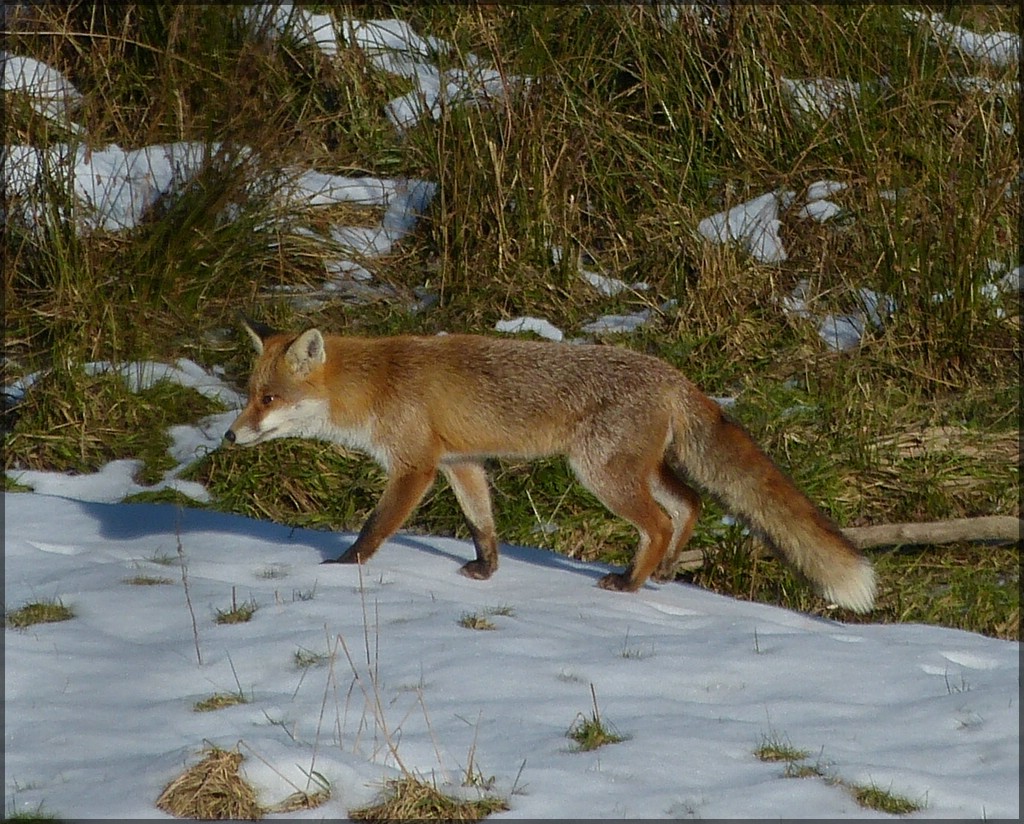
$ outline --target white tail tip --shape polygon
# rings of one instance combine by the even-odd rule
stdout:
[[[821,593],[824,597],[837,605],[862,614],[871,611],[874,605],[876,590],[876,579],[874,570],[870,562],[866,558],[860,560],[855,566],[851,568],[843,580],[825,587]]]

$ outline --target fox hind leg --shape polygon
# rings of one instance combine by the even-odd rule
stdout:
[[[609,573],[598,582],[603,589],[634,591],[639,589],[662,560],[669,548],[675,532],[673,523],[652,492],[653,472],[645,467],[638,456],[619,454],[596,467],[584,461],[571,461],[573,468],[582,483],[612,512],[633,524],[640,534],[639,546],[629,567],[622,573]]]
[[[663,462],[652,485],[654,496],[669,515],[673,524],[673,535],[667,552],[651,576],[658,581],[666,581],[674,578],[675,568],[680,554],[692,536],[701,508],[701,499],[697,492],[681,480],[671,468]]]
[[[480,580],[488,579],[498,567],[497,535],[494,524],[489,486],[484,466],[474,461],[460,461],[440,465],[467,520],[476,551],[476,560],[466,563],[459,572],[469,578]]]

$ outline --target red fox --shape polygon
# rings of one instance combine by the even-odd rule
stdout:
[[[259,355],[250,380],[248,403],[224,436],[230,444],[251,445],[282,437],[315,438],[351,447],[374,458],[389,475],[382,497],[351,546],[332,563],[363,563],[401,526],[442,471],[468,521],[477,556],[459,570],[472,579],[488,579],[498,567],[498,548],[484,458],[565,456],[578,479],[612,512],[635,525],[640,537],[635,555],[625,572],[607,574],[598,583],[605,589],[635,591],[653,574],[658,581],[671,577],[678,555],[691,536],[701,505],[694,485],[716,497],[834,603],[862,613],[872,609],[876,582],[871,564],[719,407],[676,369],[657,358],[614,346],[562,344],[467,335],[364,337],[325,335],[315,327],[299,334],[277,332],[261,323],[242,321]]]

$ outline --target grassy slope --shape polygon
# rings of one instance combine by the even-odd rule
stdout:
[[[335,173],[417,176],[440,184],[428,217],[394,254],[367,263],[380,280],[394,285],[398,299],[300,310],[266,288],[319,284],[324,251],[304,238],[266,228],[274,204],[242,186],[254,170],[222,161],[133,232],[80,237],[58,222],[34,235],[9,224],[4,238],[5,368],[9,377],[44,367],[54,371],[29,397],[5,443],[5,465],[84,471],[122,454],[149,454],[148,472],[158,472],[162,426],[207,412],[186,394],[180,415],[162,416],[166,392],[138,396],[86,378],[76,366],[88,360],[190,357],[206,365],[222,364],[241,386],[250,360],[248,342],[225,333],[240,306],[280,326],[314,323],[365,334],[492,329],[495,320],[520,314],[543,315],[571,335],[596,315],[679,302],[638,333],[613,339],[676,362],[710,393],[739,395],[736,415],[809,493],[845,525],[1018,512],[1019,310],[1010,304],[1003,318],[981,293],[989,258],[1009,263],[1018,247],[1019,191],[1004,195],[1020,172],[1016,140],[1002,133],[1003,120],[1018,121],[1017,103],[954,91],[948,78],[970,72],[1003,81],[1013,75],[940,48],[891,6],[738,6],[712,30],[686,14],[670,27],[650,8],[618,6],[336,7],[337,15],[401,18],[454,44],[440,68],[461,67],[471,52],[506,74],[535,77],[527,92],[484,108],[454,108],[398,138],[381,106],[410,85],[373,69],[359,51],[345,50],[334,60],[286,38],[273,45],[243,38],[227,6],[47,4],[14,19],[7,48],[54,64],[83,92],[88,144],[133,147],[184,139],[254,146],[262,168],[295,163]],[[356,529],[379,493],[383,478],[368,462],[313,444],[277,443],[256,451],[215,453],[194,467],[224,509],[330,529]],[[876,620],[933,621],[1010,637],[1019,636],[1018,548],[956,546],[875,554],[883,584]],[[610,517],[554,462],[495,465],[496,506],[503,539],[621,563],[633,546],[632,529]],[[707,245],[694,231],[701,217],[780,186],[798,191],[822,177],[851,184],[837,197],[847,217],[823,225],[782,214],[787,262],[760,266],[739,249]],[[689,579],[731,593],[817,611],[823,606],[772,561],[750,555],[746,538],[707,515],[695,539],[710,561]],[[849,310],[862,286],[895,296],[897,313],[856,352],[837,354],[825,349],[811,323],[785,316],[780,302],[800,279],[809,279],[816,312]],[[845,77],[865,85],[856,105],[826,121],[792,115],[778,82],[782,78]],[[70,136],[14,104],[5,123],[5,143],[54,144]],[[440,483],[409,528],[466,534],[451,495]],[[651,292],[602,297],[573,273],[583,252],[610,276],[651,283]],[[1020,29],[1014,7],[954,7],[950,18],[980,31]],[[434,309],[408,311],[413,289],[426,285],[441,297]],[[330,215],[343,222],[373,221],[365,211]],[[231,223],[218,218],[229,203],[243,208]],[[551,262],[552,243],[568,250],[561,265]],[[883,189],[900,189],[896,203],[879,196]],[[151,443],[128,442],[141,431],[153,435]]]

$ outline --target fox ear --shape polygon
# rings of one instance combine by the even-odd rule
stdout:
[[[239,312],[239,318],[243,327],[250,337],[257,354],[263,354],[264,342],[270,337],[278,333],[277,331],[266,325],[253,320]]]
[[[325,343],[321,332],[314,328],[303,333],[289,345],[285,356],[287,364],[294,374],[301,376],[306,376],[315,368],[326,361]]]

